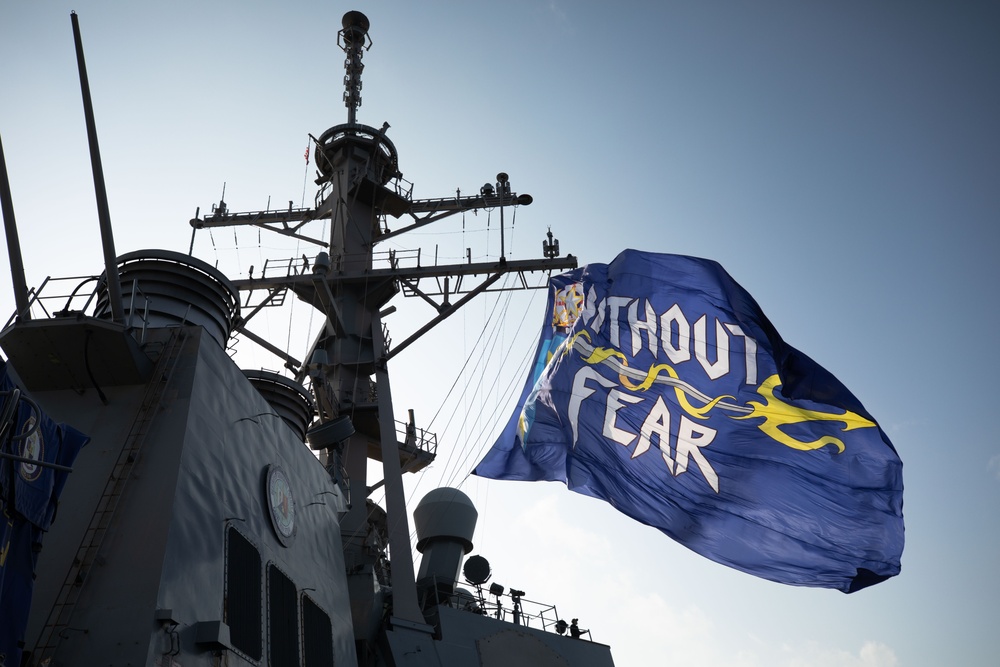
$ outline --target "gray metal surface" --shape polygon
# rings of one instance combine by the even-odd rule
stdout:
[[[244,370],[243,374],[271,407],[303,442],[306,438],[306,432],[315,412],[313,399],[304,386],[277,373],[261,370]]]
[[[418,585],[436,586],[447,595],[453,594],[464,556],[472,550],[474,534],[478,513],[470,499],[458,489],[443,487],[428,492],[413,510],[414,524],[417,537],[417,549],[423,554],[417,576]]]
[[[70,315],[53,319],[21,320],[0,333],[0,344],[7,356],[19,371],[22,381],[29,390],[42,391],[71,388],[80,391],[142,383],[148,376],[151,364],[135,340],[121,324],[79,315]]]
[[[356,664],[338,516],[346,504],[343,494],[309,450],[279,418],[216,343],[197,328],[188,328],[144,441],[95,562],[79,576],[78,597],[54,652],[55,664],[153,664],[171,651],[180,651],[185,665],[216,665],[216,648],[196,641],[205,624],[224,623],[225,528],[233,524],[258,548],[263,564],[275,564],[332,619],[336,664]],[[64,507],[39,560],[39,573],[66,572],[85,533],[126,432],[139,411],[143,386],[111,390],[108,406],[101,406],[93,395],[75,398],[65,391],[39,394],[40,404],[55,417],[86,428],[94,440],[81,455],[63,497]],[[297,531],[291,546],[284,546],[275,534],[268,513],[262,473],[273,463],[284,468],[295,494]],[[43,635],[62,580],[40,575],[29,625],[29,648]],[[236,651],[226,651],[232,665],[246,661]],[[267,618],[261,618],[267,653]]]
[[[224,274],[205,262],[191,256],[167,250],[140,250],[121,255],[117,260],[123,298],[130,306],[129,326],[140,328],[192,324],[204,327],[211,337],[224,349],[234,326],[238,323],[240,311],[238,291]],[[96,310],[97,317],[106,317],[110,314],[107,290],[99,294]]]

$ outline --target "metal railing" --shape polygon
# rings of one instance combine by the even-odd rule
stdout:
[[[14,312],[5,323],[4,328],[10,326],[18,318],[27,314],[30,319],[51,319],[76,315],[97,316],[96,309],[99,302],[98,296],[104,288],[102,275],[54,277],[47,276],[37,288],[29,289],[27,313]],[[140,329],[139,342],[144,342],[149,320],[149,299],[139,287],[137,280],[132,280],[131,295],[125,311],[125,325],[129,330]]]
[[[26,314],[33,319],[39,317],[39,310],[42,318],[49,319],[74,313],[85,313],[91,308],[99,291],[101,276],[75,276],[56,278],[46,277],[38,288],[30,288]],[[14,312],[4,326],[12,324],[17,317],[26,315],[22,312]],[[94,283],[93,289],[84,289],[89,283]],[[62,302],[62,308],[57,307]]]
[[[463,611],[561,635],[567,634],[571,626],[560,618],[555,606],[523,598],[524,592],[515,590],[505,591],[503,587],[495,584],[486,589],[481,586],[474,586],[474,592],[459,590],[452,594],[443,593],[435,580],[435,585],[428,586],[424,592],[424,608],[431,605],[452,607]],[[592,639],[589,630],[579,630],[579,634],[570,633],[571,637]]]
[[[396,420],[396,432],[398,441],[405,445],[421,451],[426,452],[433,456],[436,456],[437,444],[437,435],[423,428],[417,427],[412,423]]]

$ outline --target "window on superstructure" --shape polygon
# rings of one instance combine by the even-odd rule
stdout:
[[[334,667],[333,649],[332,624],[329,616],[314,602],[308,596],[302,595],[303,651],[303,667]]]
[[[271,562],[267,568],[268,592],[268,615],[270,667],[299,667],[299,649],[298,645],[299,633],[298,594],[294,583]]]
[[[229,626],[231,643],[236,649],[254,660],[260,660],[262,656],[262,631],[261,626],[262,610],[261,557],[255,546],[231,525],[227,530],[226,543],[226,586],[224,596],[224,621]]]

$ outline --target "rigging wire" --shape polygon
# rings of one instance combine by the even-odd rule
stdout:
[[[458,372],[454,381],[438,409],[430,421],[427,428],[430,429],[438,418],[458,383],[462,378],[467,367],[472,360],[472,355],[467,355],[462,367]],[[490,323],[493,317],[492,315],[482,328],[480,332],[474,348],[478,347],[484,336],[491,331]],[[494,310],[494,315],[497,315],[499,311]],[[447,425],[443,428],[447,429]]]
[[[481,355],[486,357],[485,363],[478,364],[474,372],[479,377],[470,377],[470,381],[475,379],[475,389],[471,398],[474,403],[478,399],[481,405],[484,398],[481,391],[484,384],[485,370],[493,356],[497,342],[500,338],[498,329],[494,329],[494,333],[491,337]],[[470,415],[477,414],[481,411],[465,409],[463,414],[459,429],[461,436],[460,442],[467,442],[470,438],[469,434],[476,428],[476,419],[470,424]],[[447,480],[446,485],[455,477],[455,453],[458,448],[452,448],[449,453],[442,476]],[[503,309],[504,315],[510,300],[508,292],[508,297]]]
[[[448,400],[464,375],[465,371],[473,360],[474,354],[468,354],[462,367],[457,374],[449,390],[435,414],[427,426],[427,431],[431,428],[447,404]],[[494,309],[493,313],[481,329],[477,340],[474,349],[481,349],[484,353],[489,341],[485,347],[479,345],[487,334],[495,335],[496,327],[490,325],[494,317],[501,317],[505,315],[506,309]],[[442,436],[447,433],[458,410],[458,405],[452,410],[442,431]],[[426,476],[420,476],[416,482],[410,494],[408,501],[412,501],[414,495]],[[446,472],[449,466],[448,462],[454,454],[455,449],[451,448],[442,469]],[[477,361],[473,368],[484,366]],[[507,299],[509,303],[511,292],[507,291]],[[439,443],[444,437],[438,437]],[[479,359],[483,358],[481,352]]]
[[[474,435],[480,429],[481,419],[484,407],[496,389],[495,374],[491,374],[490,381],[485,381],[488,367],[490,368],[499,344],[504,340],[506,314],[509,309],[512,293],[508,292],[506,301],[503,308],[504,316],[499,319],[499,327],[489,344],[489,348],[485,363],[482,364],[480,381],[476,388],[486,388],[483,392],[477,390],[476,394],[479,399],[479,408],[473,412],[474,418],[465,437],[461,442],[468,442],[474,439]],[[448,478],[453,479],[457,469],[457,462]],[[463,423],[467,423],[471,413],[466,413],[463,419]]]
[[[289,308],[288,321],[288,327],[286,335],[286,343],[285,350],[286,356],[291,356],[291,351],[293,324],[296,304],[298,300],[293,292]],[[301,241],[297,240],[295,246],[295,257],[298,257],[301,251]],[[291,275],[294,260],[290,260],[288,266],[288,271]],[[286,296],[289,288],[285,286]],[[303,360],[303,364],[308,363],[309,360]],[[310,315],[310,326],[312,322]]]
[[[518,400],[520,393],[517,389],[517,384],[523,382],[524,376],[519,370],[530,367],[530,362],[536,351],[538,332],[534,337],[527,339],[520,360],[512,368],[516,370],[511,373],[501,394],[508,398],[494,402],[493,410],[482,425],[475,439],[481,441],[478,446],[464,446],[464,455],[457,459],[451,457],[459,448],[453,448],[449,455],[449,461],[455,461],[454,466],[447,462],[439,484],[446,486],[462,487],[471,475],[470,459],[480,459],[491,442],[492,438],[487,436],[498,431],[503,425],[502,421],[507,419],[513,404]],[[540,291],[536,289],[523,310],[516,330],[506,350],[505,359],[509,359],[526,321],[528,314],[535,311],[534,304]],[[426,473],[417,479],[408,497],[407,503],[411,503],[425,477]],[[452,385],[453,390],[474,355],[470,355],[456,377]],[[451,393],[450,390],[434,418],[440,414]],[[479,347],[484,332],[491,327],[485,326],[482,331],[475,347]],[[411,543],[415,542],[415,530],[411,530]],[[513,291],[507,291],[507,307]],[[459,475],[463,475],[456,485],[455,481]],[[453,411],[448,422],[455,416]],[[451,473],[446,472],[448,468],[452,469]],[[494,314],[500,313],[499,308]],[[506,313],[506,306],[502,311]]]
[[[486,396],[477,389],[473,394],[473,398],[485,401],[490,399],[497,384],[494,378],[486,383],[484,376],[491,367],[490,360],[495,358],[501,331],[501,327],[491,326],[491,320],[495,317],[505,320],[511,301],[512,291],[507,291],[503,307],[494,309],[493,314],[483,328],[475,347],[480,351],[474,366],[474,371],[471,375],[471,382],[478,387],[486,386],[491,388]],[[453,478],[457,476],[457,466],[461,464],[454,462],[458,448],[452,448],[444,464],[443,478]],[[502,358],[509,356],[509,352],[521,330],[528,311],[526,308],[506,354]],[[457,408],[452,410],[442,432],[442,439],[446,436],[457,413]],[[465,410],[460,428],[463,432],[469,424],[470,410]],[[464,375],[469,364],[477,355],[473,352],[467,358],[463,367],[459,372],[459,376]],[[470,428],[482,432],[490,425],[480,424],[477,418]],[[451,393],[450,390],[438,411],[438,415],[445,406]],[[482,344],[483,335],[487,330],[491,334],[486,343]],[[471,441],[471,435],[469,439],[459,437],[460,442]],[[486,355],[486,363],[481,361]]]
[[[514,248],[514,234],[518,205],[513,206],[511,225],[510,242],[510,251],[511,257],[515,257]]]
[[[468,374],[466,378],[464,389],[461,396],[462,400],[461,406],[463,414],[468,414],[469,408],[469,385],[473,374]],[[463,353],[468,358],[470,355],[468,349],[468,311],[463,311]],[[448,468],[454,448],[450,448],[444,464],[442,478],[446,477]],[[457,441],[461,442],[465,436],[464,428],[460,428]],[[451,422],[450,417],[441,436],[446,435],[448,426]],[[484,303],[489,299],[483,299]]]
[[[493,432],[498,432],[503,426],[502,420],[507,418],[520,393],[512,393],[512,390],[517,391],[516,382],[523,380],[522,376],[515,374],[510,377],[505,392],[509,399],[505,402],[496,404],[490,422]],[[482,439],[479,447],[467,447],[465,456],[458,466],[466,471],[463,477],[457,483],[452,485],[457,488],[463,488],[472,475],[473,466],[475,461],[481,460],[492,443],[492,438]],[[485,521],[488,516],[489,500],[489,494],[494,485],[488,484],[478,484],[475,489],[483,493],[485,497],[477,497],[476,504],[480,512],[481,522]],[[530,344],[525,346],[525,351],[520,360],[519,368],[530,368],[530,364],[535,352],[535,346]],[[479,525],[481,534],[488,536],[493,533],[485,523]],[[483,545],[480,545],[480,552],[484,552]]]
[[[477,414],[476,419],[478,426],[475,437],[469,439],[463,442],[469,443],[477,441],[484,443],[476,450],[466,445],[464,455],[456,460],[447,478],[449,486],[454,483],[463,469],[468,470],[459,482],[458,486],[469,477],[469,459],[476,453],[481,453],[489,444],[489,436],[503,426],[499,423],[510,410],[511,406],[521,395],[516,386],[518,382],[523,382],[524,378],[523,374],[514,371],[509,377],[503,394],[507,397],[505,401],[499,400],[493,401],[493,411],[486,419],[482,419],[482,413]],[[537,333],[534,338],[525,348],[525,352],[521,361],[515,368],[522,369],[529,367],[529,361],[537,346],[530,343],[539,339]],[[527,318],[530,307],[524,310],[516,332],[503,356],[504,360],[510,358],[510,353]],[[495,389],[497,383],[490,383]]]
[[[288,327],[286,335],[285,355],[290,357],[293,334],[293,325],[297,298],[293,291],[288,317]],[[304,154],[305,165],[304,170],[302,193],[300,203],[300,208],[304,208],[305,197],[307,185],[310,158],[311,136],[307,134],[307,144]],[[293,267],[298,258],[303,255],[301,239],[296,239],[294,254],[289,260],[286,271],[289,277],[294,273]],[[309,323],[306,329],[307,335],[311,338],[313,319],[316,310],[315,293],[309,315]],[[309,360],[305,359],[302,364],[308,364]],[[308,338],[305,349],[309,349]],[[286,297],[288,289],[286,286]]]
[[[305,332],[306,338],[304,345],[305,350],[310,350],[313,343],[318,337],[318,332],[314,333],[314,322],[316,314],[319,309],[317,302],[318,295],[314,291],[309,316],[309,321]],[[322,221],[320,239],[327,239],[327,217],[323,216]],[[315,207],[318,208],[320,203],[319,198],[320,192],[318,189],[316,196]],[[324,247],[327,252],[331,252],[328,242]],[[311,360],[305,358],[304,363],[309,363]]]
[[[481,442],[478,446],[470,446],[466,448],[464,457],[456,464],[453,474],[449,477],[448,484],[461,487],[471,474],[472,468],[471,461],[481,460],[491,443],[492,437],[486,437],[492,433],[496,433],[505,425],[500,421],[507,418],[513,405],[519,398],[520,392],[512,393],[518,381],[523,381],[524,377],[515,374],[510,377],[503,393],[507,396],[507,400],[503,402],[497,400],[492,411],[480,432],[478,437],[472,440]],[[527,368],[534,353],[534,346],[527,345],[520,361],[519,368]],[[466,470],[463,477],[456,482],[458,471]]]
[[[265,272],[266,262],[264,258],[261,234],[261,228],[257,226],[257,247],[258,265],[261,267],[260,272],[260,277],[264,278]],[[264,317],[263,319],[266,330],[266,338],[271,340],[271,322],[269,317]],[[268,198],[268,210],[270,205],[270,195]],[[236,229],[234,226],[234,234]]]
[[[240,252],[236,226],[231,229],[233,229],[233,237],[234,249],[236,257],[236,261],[237,267],[241,267],[242,263],[240,257]]]
[[[487,233],[486,242],[486,256],[489,256],[490,230],[491,224],[490,226],[492,211],[492,209],[487,209],[487,218],[486,229]]]
[[[299,207],[304,208],[304,204],[307,185],[308,180],[309,164],[311,141],[311,135],[307,135],[307,145],[304,156],[305,160],[305,164],[303,180],[302,196]]]

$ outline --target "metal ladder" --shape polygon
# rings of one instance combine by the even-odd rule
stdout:
[[[143,444],[150,425],[153,421],[172,373],[176,367],[183,342],[187,337],[183,327],[172,332],[165,344],[149,382],[139,408],[89,524],[39,637],[32,656],[32,665],[49,666],[56,649],[68,628],[72,613],[113,518]]]

